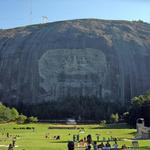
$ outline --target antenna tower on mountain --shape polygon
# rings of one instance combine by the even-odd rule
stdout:
[[[42,23],[47,23],[48,21],[48,17],[46,16],[42,16]]]

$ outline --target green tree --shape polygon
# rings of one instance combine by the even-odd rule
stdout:
[[[28,120],[27,118],[28,122],[33,122],[34,123],[38,122],[38,118],[36,117],[31,116],[30,118],[29,116]]]
[[[4,118],[4,112],[6,108],[6,106],[4,106],[1,102],[0,105],[0,121],[4,121],[5,116]]]
[[[114,123],[119,121],[119,117],[118,113],[114,114],[111,114],[110,119],[111,122]]]
[[[3,116],[4,121],[11,121],[12,117],[11,113],[11,109],[10,108],[6,107],[4,111]]]
[[[19,115],[18,111],[14,108],[11,109],[12,120],[15,121],[19,116]]]
[[[17,123],[19,124],[21,124],[25,123],[25,122],[27,118],[25,115],[22,114],[18,116]]]
[[[149,126],[150,126],[150,118],[149,120],[150,112],[150,90],[148,91],[143,95],[137,96],[133,98],[132,97],[131,104],[129,111],[129,124],[133,125],[135,126],[137,118],[144,118],[145,120],[146,125]]]

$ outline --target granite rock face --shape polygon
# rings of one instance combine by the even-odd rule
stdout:
[[[12,29],[6,30],[0,30],[0,101],[4,102],[18,104],[20,101],[27,104],[34,103],[38,103],[55,100],[56,101],[69,97],[93,97],[93,96],[105,101],[117,101],[125,104],[132,97],[136,95],[141,94],[150,88],[150,24],[139,22],[115,21],[111,21],[91,19],[85,19],[81,20],[76,20],[36,25]]]

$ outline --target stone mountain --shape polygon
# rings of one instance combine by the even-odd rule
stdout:
[[[119,101],[123,104],[127,103],[133,96],[141,94],[150,88],[150,24],[139,21],[136,22],[103,20],[91,19],[84,19],[80,20],[75,20],[58,22],[43,24],[4,30],[0,30],[0,101],[15,104],[19,103],[20,101],[27,104],[34,103],[38,103],[52,101],[59,101],[68,97],[96,97],[100,100],[115,102]]]

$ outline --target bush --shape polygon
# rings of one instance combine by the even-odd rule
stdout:
[[[106,120],[102,120],[100,123],[100,125],[106,125]]]
[[[114,114],[111,114],[110,118],[110,122],[113,123],[115,123],[119,121],[119,117],[118,113]]]
[[[17,120],[17,123],[20,124],[26,123],[25,122],[27,118],[25,115],[21,114],[21,116],[20,114]]]
[[[150,90],[148,91],[143,95],[140,95],[133,98],[132,97],[131,104],[129,111],[129,115],[128,120],[129,120],[129,124],[135,126],[136,124],[136,120],[139,118],[144,118],[145,122],[146,127],[147,126],[150,126],[150,118],[149,120],[150,112]]]
[[[18,124],[33,122],[35,123],[39,120],[37,119],[39,118],[35,117],[32,116],[28,118],[24,115],[23,114],[19,115],[18,111],[14,108],[10,109],[12,108],[7,107],[1,103],[0,104],[0,122],[6,122],[13,121],[17,121],[17,123],[20,123]]]
[[[34,123],[38,122],[38,118],[36,117],[30,116],[32,117],[28,117],[27,122],[30,123]]]
[[[6,121],[4,122],[14,121],[18,118],[19,114],[17,110],[14,108],[11,109],[11,108],[4,106],[1,102],[0,104],[0,120],[1,122]]]

